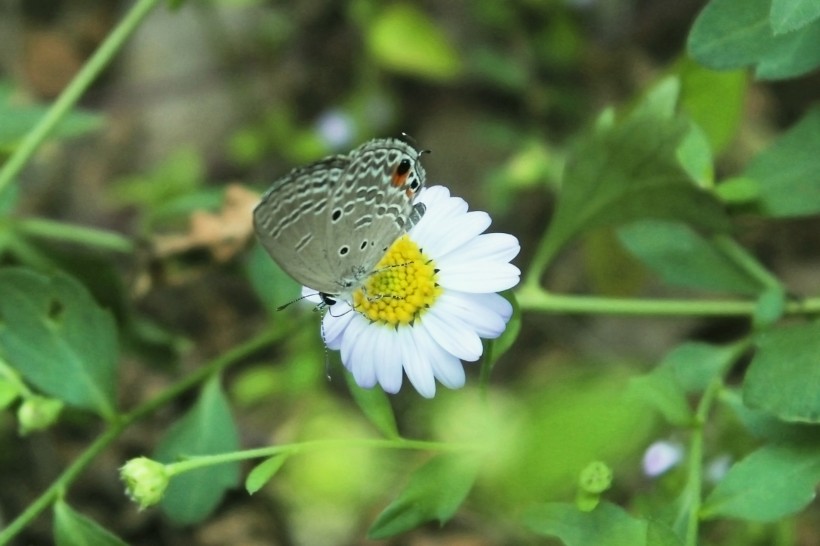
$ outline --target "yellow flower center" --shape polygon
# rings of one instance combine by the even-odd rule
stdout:
[[[376,267],[375,271],[360,290],[355,291],[353,295],[354,309],[372,321],[394,326],[410,324],[428,308],[431,307],[443,290],[436,282],[437,274],[433,261],[425,256],[416,243],[405,234],[393,243]]]

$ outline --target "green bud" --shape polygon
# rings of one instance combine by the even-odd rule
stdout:
[[[139,457],[129,460],[120,470],[120,476],[126,486],[126,493],[134,503],[139,504],[141,510],[149,506],[155,505],[161,500],[169,482],[169,476],[165,465],[145,457]]]
[[[56,421],[63,407],[63,403],[56,399],[49,398],[38,396],[32,396],[25,399],[18,409],[17,414],[19,425],[19,431],[21,435],[26,435],[33,431],[46,429]]]
[[[576,505],[580,511],[592,511],[598,504],[600,500],[600,494],[604,492],[610,488],[613,476],[612,471],[606,464],[600,461],[594,461],[586,466],[580,474],[578,484],[579,488],[576,498]]]

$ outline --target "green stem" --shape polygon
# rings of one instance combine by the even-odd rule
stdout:
[[[359,438],[337,439],[307,441],[298,443],[270,446],[261,448],[209,455],[194,456],[178,462],[167,464],[166,468],[171,476],[199,468],[231,462],[260,458],[265,458],[277,455],[291,455],[311,451],[325,451],[330,449],[351,448],[369,448],[417,450],[446,452],[476,450],[478,446],[465,444],[447,443],[405,439],[401,438],[393,439]]]
[[[558,314],[581,314],[645,316],[753,316],[756,308],[756,302],[740,300],[716,300],[638,299],[564,295],[549,293],[537,287],[524,286],[515,293],[522,311],[534,311]],[[787,303],[785,313],[795,315],[820,313],[820,298],[811,298]]]
[[[27,163],[31,157],[59,123],[72,108],[109,63],[146,16],[162,0],[138,0],[125,16],[62,92],[46,114],[32,130],[28,132],[22,141],[0,171],[0,194],[2,194]]]
[[[722,376],[713,380],[707,388],[697,407],[693,428],[688,460],[687,485],[683,497],[679,519],[686,518],[685,546],[697,546],[698,541],[699,515],[701,505],[702,485],[704,433],[704,426],[706,422],[714,401],[723,387]]]
[[[782,283],[771,273],[767,270],[742,246],[737,241],[730,237],[723,235],[714,237],[714,241],[716,245],[723,253],[746,272],[754,278],[763,286],[767,288],[780,288]]]
[[[40,218],[28,218],[15,221],[15,227],[25,235],[81,244],[117,252],[129,253],[134,250],[134,245],[131,240],[117,233],[100,229],[90,228],[62,222]]]
[[[561,247],[562,242],[549,236],[549,231],[541,237],[541,242],[534,255],[523,281],[522,287],[526,289],[533,290],[540,287],[541,277]]]
[[[152,399],[142,404],[130,412],[113,421],[103,433],[61,473],[59,477],[22,513],[7,526],[0,531],[0,546],[5,545],[59,497],[60,492],[65,490],[89,464],[130,426],[209,377],[290,333],[288,328],[278,331],[268,331],[236,347],[213,360],[205,366],[171,386]]]

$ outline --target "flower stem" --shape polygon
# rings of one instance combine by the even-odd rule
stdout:
[[[67,86],[36,126],[28,132],[19,145],[0,170],[0,195],[4,192],[40,146],[110,62],[149,12],[158,4],[161,0],[138,0]]]
[[[589,296],[562,295],[549,293],[539,288],[525,285],[515,293],[522,311],[534,311],[558,314],[581,314],[645,316],[753,316],[756,308],[756,302],[749,300],[697,300],[613,298]],[[820,298],[811,298],[803,300],[787,302],[785,312],[792,315],[820,313]]]
[[[105,431],[69,465],[47,489],[16,518],[0,531],[0,546],[5,545],[52,503],[56,500],[61,491],[64,491],[93,460],[122,434],[129,426],[160,408],[171,400],[197,385],[212,375],[241,360],[260,349],[291,333],[290,327],[274,331],[267,331],[221,355],[193,373],[167,388],[157,396],[111,422]]]
[[[92,228],[41,218],[27,218],[16,221],[16,228],[24,234],[31,236],[81,244],[111,251],[127,253],[134,251],[134,245],[129,239],[115,232]]]
[[[336,438],[338,439],[318,440],[272,446],[254,449],[207,455],[194,456],[178,462],[166,464],[166,468],[171,476],[176,475],[199,468],[232,462],[260,458],[265,458],[277,455],[291,455],[311,451],[321,451],[332,449],[348,448],[352,449],[363,448],[402,449],[432,451],[463,451],[479,449],[476,445],[413,440],[400,438],[392,439],[370,438]]]
[[[678,520],[686,519],[685,546],[697,546],[698,541],[699,515],[701,505],[703,461],[704,427],[713,403],[723,387],[723,377],[717,377],[708,386],[698,405],[695,416],[687,465],[688,469],[686,487],[683,494]]]

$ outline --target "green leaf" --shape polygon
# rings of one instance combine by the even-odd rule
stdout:
[[[643,218],[677,219],[714,232],[728,229],[728,221],[718,201],[709,193],[695,186],[677,160],[678,147],[689,128],[689,121],[673,116],[678,87],[676,80],[670,79],[659,84],[627,118],[615,124],[600,123],[592,134],[581,141],[568,160],[554,218],[544,244],[553,252],[582,231],[604,226],[617,225]]]
[[[772,0],[771,4],[770,19],[772,28],[775,34],[780,34],[792,31],[800,28],[819,18],[820,18],[820,3],[815,0]]]
[[[503,333],[498,338],[486,341],[484,355],[481,361],[481,378],[482,386],[487,386],[493,368],[500,357],[511,348],[520,333],[522,320],[520,308],[513,292],[511,291],[505,291],[500,295],[510,302],[513,308],[513,313]]]
[[[300,285],[279,267],[267,253],[261,245],[257,243],[253,247],[247,258],[245,273],[249,280],[254,291],[269,312],[274,313],[282,306],[298,298],[300,294]]]
[[[755,180],[744,177],[734,177],[723,181],[716,186],[716,192],[720,199],[730,205],[740,205],[749,203],[758,199],[760,195],[760,184]]]
[[[766,328],[773,325],[782,317],[786,310],[787,296],[784,288],[780,286],[774,286],[765,290],[758,298],[753,316],[753,326],[758,329]]]
[[[721,394],[720,399],[732,410],[749,433],[756,438],[764,439],[774,442],[805,442],[817,438],[817,426],[803,423],[787,423],[765,411],[750,408],[743,403],[739,390],[725,389]]]
[[[714,173],[713,160],[710,143],[705,133],[697,124],[691,123],[690,128],[677,150],[677,157],[680,164],[694,182],[701,188],[712,188],[714,184]]]
[[[70,277],[62,274],[48,277],[24,268],[8,268],[0,271],[0,354],[28,381],[42,391],[69,404],[94,411],[108,418],[115,416],[115,399],[117,372],[118,343],[114,321],[109,312],[99,307],[85,288]]]
[[[674,376],[668,369],[657,368],[649,374],[632,378],[629,384],[629,392],[633,395],[644,401],[657,410],[668,423],[678,426],[687,426],[692,423],[694,415],[683,390],[675,380]]]
[[[393,410],[387,395],[384,391],[379,388],[364,389],[357,384],[351,373],[344,372],[344,375],[348,388],[356,403],[365,415],[381,434],[388,438],[398,438],[399,435]]]
[[[757,351],[746,373],[743,386],[743,400],[749,407],[762,409],[786,421],[816,423],[820,422],[820,342],[820,323],[812,322],[804,324],[791,325],[762,333],[757,340]]]
[[[706,499],[701,511],[701,516],[708,519],[719,517],[736,518],[761,522],[769,522],[799,512],[815,498],[815,488],[820,480],[820,446],[816,445],[769,445],[762,447],[734,465]]]
[[[780,79],[798,76],[813,70],[820,62],[820,18],[799,29],[785,34],[775,35],[770,25],[769,14],[771,0],[712,0],[698,16],[689,35],[688,50],[690,55],[705,66],[719,70],[736,69],[751,65],[755,67],[757,77],[764,79]]]
[[[755,157],[744,172],[743,176],[757,181],[759,190],[759,210],[764,214],[775,217],[790,217],[820,214],[820,179],[817,175],[820,170],[820,155],[816,154],[820,146],[820,107],[811,110],[801,121],[791,128],[770,147]]]
[[[158,462],[169,463],[190,456],[214,454],[238,450],[238,434],[232,419],[229,406],[221,390],[218,377],[214,377],[205,385],[199,398],[191,410],[169,428],[157,447],[154,457]],[[177,524],[190,524],[200,522],[215,509],[227,489],[236,486],[239,480],[239,463],[231,462],[192,470],[173,477],[161,503],[162,510]]]
[[[540,536],[555,537],[559,539],[567,546],[682,546],[682,542],[669,528],[660,523],[632,517],[621,508],[608,502],[602,502],[592,511],[586,512],[578,510],[574,505],[566,503],[548,503],[532,507],[524,513],[524,525]]]
[[[617,235],[624,247],[648,267],[660,275],[668,284],[746,295],[756,295],[762,292],[763,287],[759,281],[748,272],[737,265],[718,248],[713,241],[706,239],[685,224],[660,220],[642,220],[620,228]]]
[[[62,500],[57,500],[54,505],[54,526],[53,530],[56,546],[128,546],[125,542],[89,518],[75,511]]]
[[[287,460],[287,455],[280,454],[271,457],[254,467],[248,475],[245,482],[245,486],[248,493],[252,495],[262,488],[281,468]]]
[[[388,4],[370,25],[367,34],[367,43],[370,53],[376,62],[389,69],[435,80],[445,81],[455,79],[461,72],[461,60],[457,52],[441,29],[423,12],[413,5],[406,3]]]
[[[20,389],[17,384],[1,376],[0,377],[0,411],[1,411],[9,407],[20,395]]]
[[[437,521],[442,525],[453,516],[466,497],[473,485],[478,468],[478,460],[472,456],[447,454],[435,457],[418,469],[411,475],[409,484],[401,492],[397,498],[380,514],[368,532],[368,538],[372,540],[384,539],[410,530],[430,521]]]
[[[677,64],[676,69],[681,79],[681,107],[705,133],[714,153],[718,154],[723,151],[736,135],[742,118],[745,95],[748,84],[746,72],[741,70],[726,72],[719,72],[705,68],[687,58]]]
[[[31,105],[16,100],[10,87],[0,84],[0,139],[0,153],[12,151],[29,131],[42,119],[49,109],[48,105]],[[104,117],[77,109],[74,109],[65,116],[51,134],[59,138],[79,136],[98,129],[102,127]]]

